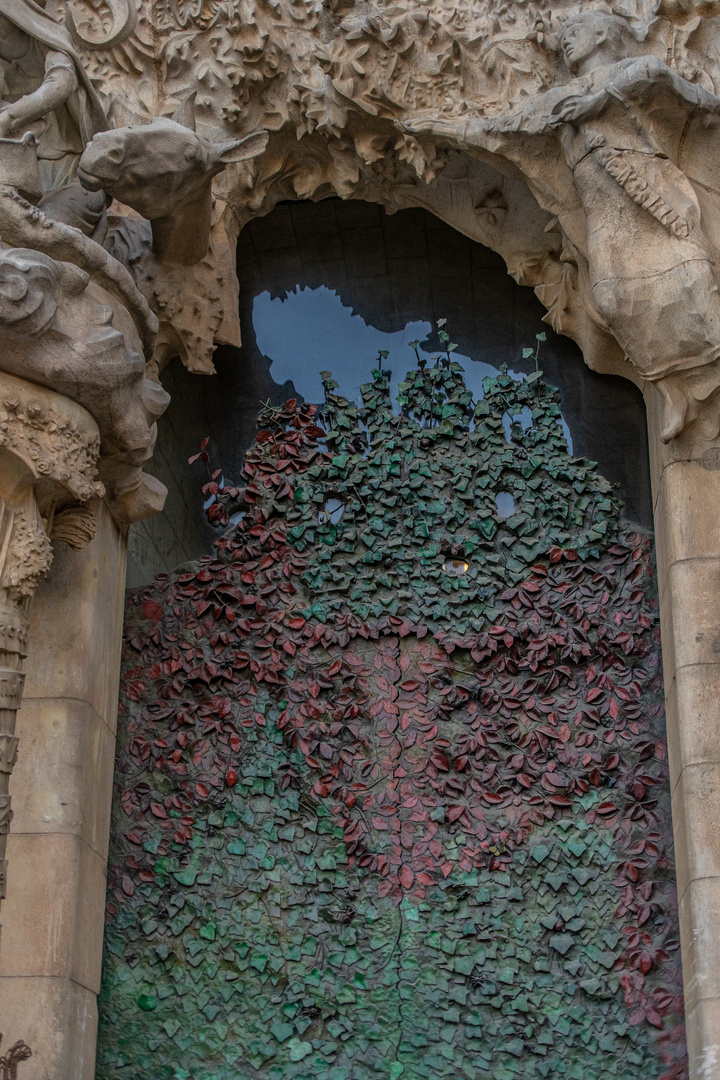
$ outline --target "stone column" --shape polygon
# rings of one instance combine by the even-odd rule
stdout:
[[[31,611],[25,691],[18,719],[19,757],[12,781],[14,818],[8,844],[9,888],[3,911],[3,933],[0,957],[0,1026],[10,1044],[20,1037],[32,1048],[33,1057],[22,1065],[17,1080],[94,1080],[97,1027],[96,1000],[100,987],[105,894],[123,612],[126,542],[103,506],[94,540],[80,552],[57,543],[53,567],[38,591]]]
[[[62,1023],[73,1036],[82,1028],[78,1020],[83,1009],[92,1020],[92,1008],[77,1002],[56,977],[71,971],[91,983],[79,957],[89,950],[97,969],[101,935],[104,866],[99,855],[94,860],[70,834],[82,816],[70,788],[47,762],[33,775],[33,748],[57,744],[57,758],[71,774],[79,753],[93,758],[91,731],[81,731],[80,702],[86,697],[85,684],[107,670],[114,698],[117,681],[117,645],[111,658],[88,648],[90,634],[99,639],[99,627],[87,627],[95,608],[92,601],[103,581],[122,574],[123,545],[111,556],[106,539],[110,522],[101,518],[102,487],[95,479],[100,443],[96,422],[84,408],[53,392],[0,373],[0,835],[4,928],[0,958],[0,1026],[7,1054],[0,1061],[13,1077],[16,1058],[27,1075],[51,1079],[92,1076],[76,1056],[64,1074],[58,1066],[66,1050],[52,1040],[52,1017],[60,1010],[74,1010],[71,1024]],[[62,581],[59,591],[49,583],[36,615],[29,644],[29,611],[35,593],[52,561],[51,535],[67,542],[56,573]],[[65,687],[65,695],[79,703],[51,714],[51,707],[36,702],[49,695],[49,687]],[[105,549],[111,573],[90,555],[73,553],[91,540],[100,517],[103,524],[93,550]],[[16,730],[16,718],[25,679],[25,657],[32,652],[28,708]],[[40,1046],[39,1035],[55,1052],[55,1061],[46,1063],[43,1051],[30,1060],[26,1044]],[[103,783],[108,801],[112,762],[112,747]],[[18,814],[11,831],[11,797]],[[47,976],[45,983],[31,984],[30,976]],[[44,1029],[39,1033],[34,1018],[43,1015]],[[17,757],[23,763],[17,773],[12,772]],[[98,620],[107,621],[106,611],[97,611]]]
[[[703,440],[695,425],[665,446],[659,437],[663,422],[660,395],[650,386],[646,391],[655,523],[674,834],[687,1031],[691,1080],[718,1080],[720,1076],[720,440]]]

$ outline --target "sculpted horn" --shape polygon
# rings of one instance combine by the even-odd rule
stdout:
[[[196,131],[195,106],[197,91],[193,91],[181,104],[175,112],[172,118],[175,122],[193,131]]]
[[[106,0],[112,16],[112,28],[109,34],[100,40],[84,37],[77,29],[70,4],[66,7],[66,26],[73,40],[77,45],[91,50],[108,49],[120,44],[129,38],[134,31],[137,24],[138,14],[135,0]]]

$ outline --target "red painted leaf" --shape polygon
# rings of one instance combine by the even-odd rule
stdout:
[[[400,869],[398,877],[403,888],[410,889],[414,881],[415,876],[411,868],[405,864],[403,864]]]

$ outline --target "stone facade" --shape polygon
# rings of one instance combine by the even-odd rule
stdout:
[[[695,1080],[720,1077],[720,880],[717,710],[718,651],[720,302],[717,268],[720,252],[720,71],[717,4],[648,0],[593,5],[571,0],[558,4],[409,2],[388,7],[282,0],[71,3],[0,2],[0,448],[0,889],[8,891],[0,968],[0,1026],[12,1044],[24,1038],[35,1054],[27,1061],[0,1060],[0,1069],[23,1080],[92,1077],[103,899],[125,537],[129,524],[161,510],[165,489],[145,471],[167,396],[158,381],[165,361],[177,354],[193,372],[211,372],[214,345],[239,342],[235,243],[241,226],[285,199],[364,198],[392,210],[420,205],[501,255],[514,279],[535,289],[553,328],[575,339],[591,369],[632,379],[646,396],[653,484],[691,1074]],[[54,539],[66,544],[46,583]],[[26,697],[15,734],[27,650]],[[11,829],[10,793],[19,812]]]

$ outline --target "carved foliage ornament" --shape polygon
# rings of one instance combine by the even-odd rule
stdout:
[[[52,559],[52,537],[79,548],[93,540],[98,502],[106,494],[121,525],[162,506],[164,489],[141,472],[156,442],[155,422],[169,400],[160,386],[147,378],[144,351],[151,354],[158,323],[127,269],[103,248],[106,195],[84,190],[75,177],[82,148],[108,124],[101,103],[78,58],[67,30],[33,0],[3,0],[0,15],[0,396],[0,901],[7,890],[6,842],[13,817],[9,784],[18,751],[15,722],[23,691],[29,604]],[[16,1080],[18,1065],[31,1055],[27,1045],[17,1041],[0,1060],[0,1080]],[[113,42],[119,42],[133,30],[134,18],[115,24],[121,0],[110,0]],[[78,41],[81,34],[71,19],[68,24]]]
[[[37,587],[51,565],[53,525],[56,518],[59,527],[56,536],[81,546],[93,538],[95,519],[93,511],[105,489],[96,478],[101,439],[95,421],[85,409],[66,398],[23,379],[0,373],[0,899],[4,898],[7,884],[6,840],[12,818],[9,784],[18,751],[15,723],[24,684],[23,660],[27,652],[28,608]],[[0,256],[0,294],[6,301],[15,291],[17,321],[36,327],[41,337],[46,320],[54,320],[55,313],[42,284],[52,279],[55,264],[41,256],[39,278],[10,275]],[[16,1077],[17,1063],[25,1058],[14,1051],[25,1044],[17,1044],[0,1062],[0,1080]],[[36,253],[19,251],[13,253],[15,269],[32,265]],[[21,339],[10,347],[22,352]],[[15,325],[6,311],[6,322]]]
[[[143,1],[133,33],[110,49],[81,52],[92,78],[104,90],[114,124],[142,123],[173,113],[192,93],[201,130],[222,138],[264,128],[271,133],[265,152],[228,170],[215,191],[241,223],[284,198],[318,198],[333,194],[375,199],[389,208],[423,205],[471,237],[499,250],[518,279],[534,286],[549,310],[548,322],[577,339],[590,366],[656,384],[665,400],[665,440],[702,414],[717,391],[720,324],[715,310],[720,239],[720,166],[715,150],[720,84],[720,4],[661,0],[620,0],[615,5],[562,0],[558,4],[410,2],[360,8],[335,0],[321,6],[301,0]],[[212,276],[212,266],[193,268],[192,279]],[[592,208],[606,228],[596,231]]]
[[[78,162],[87,143],[108,128],[108,116],[77,52],[76,42],[93,40],[82,32],[82,19],[59,22],[56,11],[30,0],[3,0],[0,16],[0,238],[11,250],[0,248],[0,345],[0,369],[53,389],[86,407],[97,422],[102,443],[101,477],[116,517],[122,525],[163,505],[161,485],[143,475],[142,466],[151,455],[156,435],[155,422],[169,400],[158,383],[147,378],[146,361],[152,354],[159,323],[126,267],[102,246],[107,229],[106,192],[84,189],[77,177]],[[122,0],[113,0],[96,8],[100,20],[110,19],[103,42],[117,45],[133,32],[137,12]],[[76,542],[87,528],[75,532]]]

